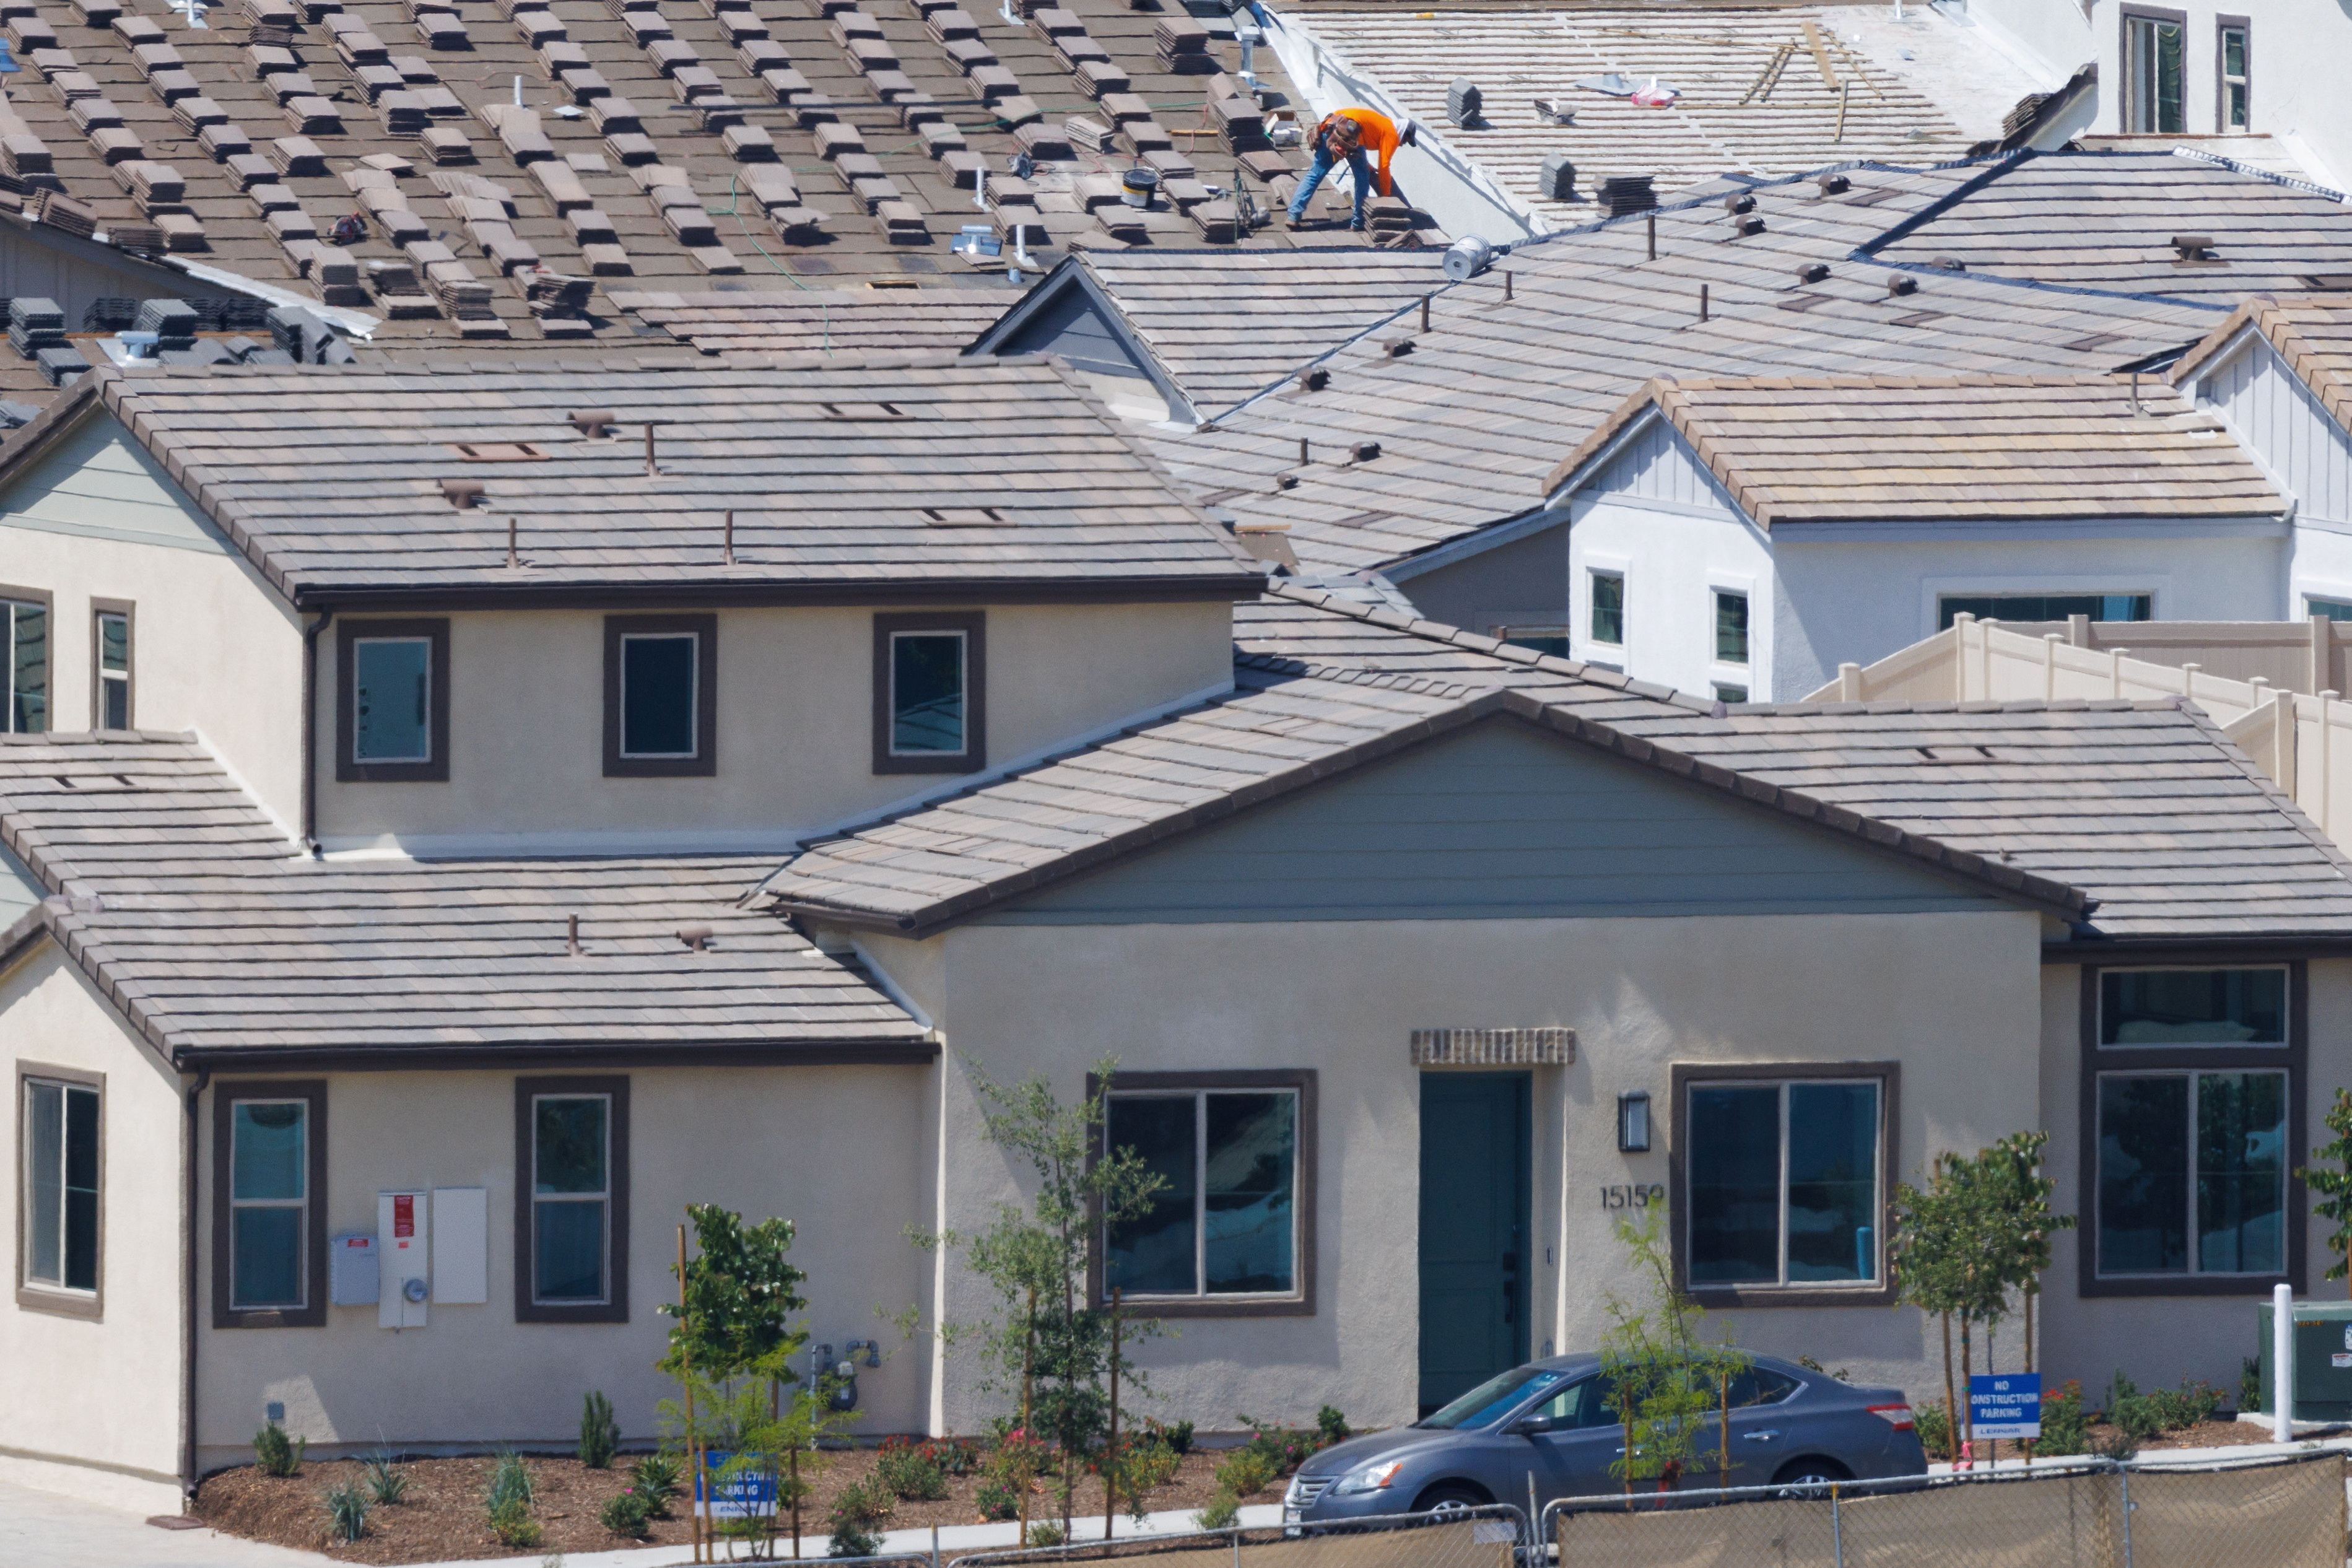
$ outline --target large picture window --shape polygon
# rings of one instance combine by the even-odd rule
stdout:
[[[1886,1287],[1885,1215],[1891,1156],[1889,1131],[1895,1072],[1892,1064],[1741,1068],[1677,1068],[1675,1137],[1678,1257],[1686,1285],[1696,1292],[1731,1292],[1744,1300],[1855,1299],[1853,1292],[1883,1292]]]
[[[326,1098],[322,1082],[233,1083],[218,1089],[214,1128],[214,1286],[215,1327],[316,1326],[325,1317]]]
[[[446,782],[449,776],[449,622],[437,619],[339,621],[337,647],[341,673],[337,708],[337,777],[340,782]]]
[[[626,1321],[628,1079],[622,1078],[518,1079],[517,1121],[516,1302],[518,1321]]]
[[[1230,1075],[1120,1074],[1106,1104],[1100,1145],[1107,1151],[1133,1151],[1163,1183],[1148,1212],[1101,1234],[1097,1291],[1105,1297],[1113,1289],[1160,1310],[1304,1309],[1311,1280],[1313,1075],[1246,1071]]]
[[[611,616],[605,622],[604,770],[606,776],[709,776],[716,772],[716,619],[715,616]]]
[[[19,1306],[78,1316],[97,1316],[101,1272],[102,1079],[92,1075],[28,1067],[20,1075],[20,1234]]]
[[[896,614],[875,616],[873,770],[877,773],[962,773],[985,763],[985,623],[979,613],[936,615]]]

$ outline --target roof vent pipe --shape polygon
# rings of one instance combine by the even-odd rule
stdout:
[[[1916,292],[1918,285],[1916,279],[1908,275],[1897,273],[1889,276],[1887,279],[1887,289],[1890,297],[1907,296]]]
[[[612,436],[614,427],[618,422],[617,412],[611,410],[588,410],[568,413],[567,419],[585,439],[603,439]]]
[[[477,480],[446,479],[439,481],[439,488],[446,500],[456,509],[469,510],[478,504],[484,498],[486,488],[482,481]]]
[[[583,952],[579,935],[579,917],[576,912],[567,916],[567,952],[569,956],[575,957],[581,956]]]
[[[653,422],[645,422],[644,426],[645,470],[646,477],[660,477],[661,473],[657,461],[655,440],[655,426]]]
[[[706,951],[713,936],[713,928],[706,924],[698,924],[681,927],[677,931],[677,938],[690,950],[698,952]]]
[[[1799,269],[1799,279],[1801,283],[1816,283],[1826,279],[1831,270],[1826,263],[1813,262],[1805,265]]]
[[[510,570],[519,569],[520,565],[518,550],[518,518],[510,514],[509,521],[507,546],[507,567]]]
[[[736,563],[734,542],[734,511],[730,509],[724,513],[722,552],[724,563],[731,565]]]
[[[1699,289],[1699,321],[1704,323],[1709,320],[1709,286],[1702,282]]]
[[[1482,237],[1473,235],[1454,241],[1444,254],[1442,266],[1444,275],[1450,281],[1460,282],[1479,275],[1491,267],[1496,257],[1495,247]],[[1423,304],[1423,330],[1427,329],[1427,302],[1425,298]]]

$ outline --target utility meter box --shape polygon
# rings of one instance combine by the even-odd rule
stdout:
[[[2294,1399],[2290,1413],[2293,1419],[2309,1422],[2352,1422],[2352,1301],[2297,1302],[2293,1306]],[[2266,1300],[2258,1310],[2261,1388],[2264,1412],[2273,1412],[2273,1308]]]
[[[332,1238],[330,1254],[330,1292],[331,1303],[338,1306],[378,1305],[380,1291],[376,1237],[362,1233],[344,1233]]]
[[[379,1326],[394,1329],[425,1327],[427,1304],[430,1295],[430,1199],[429,1189],[379,1191],[378,1243],[383,1283],[379,1303]]]

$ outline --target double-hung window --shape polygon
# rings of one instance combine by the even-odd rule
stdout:
[[[877,773],[961,773],[985,765],[985,622],[980,614],[887,614],[875,616],[873,770]]]
[[[1112,1155],[1136,1157],[1161,1182],[1146,1212],[1104,1228],[1099,1278],[1102,1295],[1116,1288],[1129,1299],[1150,1301],[1152,1310],[1307,1305],[1311,1231],[1306,1166],[1312,1145],[1312,1080],[1308,1075],[1254,1072],[1216,1079],[1171,1074],[1120,1075],[1107,1100],[1100,1143]]]
[[[20,1077],[20,1191],[22,1194],[19,1304],[37,1310],[95,1317],[100,1297],[101,1261],[102,1079],[84,1074],[26,1067]]]
[[[324,1322],[326,1263],[325,1215],[325,1090],[322,1083],[309,1081],[284,1083],[232,1083],[218,1089],[215,1131],[215,1321],[216,1327],[301,1326]]]
[[[626,1321],[627,1159],[628,1080],[619,1078],[518,1079],[517,1313],[522,1321]]]
[[[340,782],[446,782],[449,776],[449,623],[444,619],[338,622],[338,655],[341,672],[337,713],[337,777]]]
[[[2094,1211],[2086,1237],[2095,1285],[2168,1289],[2188,1282],[2227,1289],[2288,1276],[2294,1265],[2289,1173],[2301,1156],[2294,1124],[2295,1054],[2292,971],[2284,965],[2231,969],[2110,969],[2096,973],[2096,1035],[2087,1075],[2095,1138],[2092,1149]]]
[[[716,773],[716,616],[608,616],[605,625],[605,709],[604,770],[605,776],[709,776]]]
[[[100,604],[93,613],[93,721],[96,729],[113,731],[129,730],[132,724],[131,605]]]
[[[5,690],[0,690],[0,733],[39,733],[49,730],[50,609],[46,597],[11,597],[11,590],[0,589],[0,631],[5,637]]]
[[[2217,18],[2217,132],[2242,132],[2250,129],[2250,22],[2244,17],[2228,16]]]
[[[2185,132],[2184,68],[2186,20],[2182,13],[2158,11],[2126,11],[2123,15],[2125,78],[2124,117],[2126,132],[2176,134]]]
[[[1885,1064],[1858,1064],[1850,1068],[1743,1069],[1737,1074],[1679,1068],[1678,1178],[1685,1190],[1681,1247],[1687,1284],[1696,1290],[1813,1292],[1880,1289],[1884,1283],[1885,1209],[1893,1068]]]

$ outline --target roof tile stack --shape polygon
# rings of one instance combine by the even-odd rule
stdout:
[[[1164,16],[1154,27],[1154,37],[1158,61],[1163,69],[1178,75],[1208,75],[1221,68],[1218,60],[1210,51],[1208,32],[1204,25],[1186,15]]]

